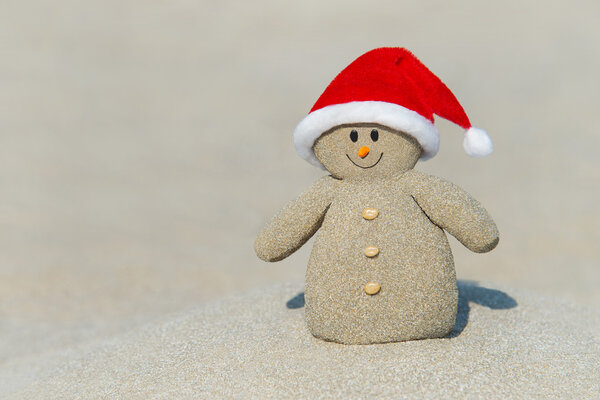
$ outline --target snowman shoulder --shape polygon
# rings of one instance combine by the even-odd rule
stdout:
[[[327,175],[320,178],[311,185],[306,191],[314,196],[319,196],[330,201],[335,197],[337,192],[339,188],[342,184],[342,180],[335,178],[331,175]]]
[[[437,208],[448,208],[459,207],[464,203],[470,203],[474,206],[478,206],[478,202],[465,191],[461,188],[453,183],[442,178],[419,171],[411,170],[405,174],[404,180],[405,180],[404,186],[406,191],[414,198],[421,207],[430,209]]]
[[[413,169],[403,174],[401,177],[402,182],[406,189],[410,191],[412,195],[428,191],[440,186],[451,185],[451,183],[441,178]]]

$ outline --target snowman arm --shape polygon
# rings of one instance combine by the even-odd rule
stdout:
[[[292,254],[308,241],[321,226],[327,210],[332,201],[336,180],[330,176],[325,176],[317,181],[307,190],[300,194],[298,198],[290,202],[280,211],[271,220],[257,236],[254,247],[257,256],[264,261],[273,262],[282,260]]]
[[[479,253],[489,252],[495,248],[499,240],[499,233],[495,223],[489,214],[482,205],[464,190],[449,182],[420,172],[414,171],[411,181],[412,196],[423,211],[434,224],[445,230],[457,239],[466,247],[472,251]]]

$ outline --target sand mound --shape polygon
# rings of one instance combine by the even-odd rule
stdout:
[[[459,317],[451,338],[365,346],[347,346],[320,341],[309,334],[304,324],[302,286],[290,284],[228,298],[173,316],[167,320],[95,345],[41,357],[37,363],[40,372],[22,371],[15,365],[10,393],[16,398],[205,398],[363,398],[371,397],[444,398],[597,398],[600,393],[600,342],[598,333],[600,314],[596,311],[514,290],[494,288],[490,285],[463,282],[459,285],[460,295]]]

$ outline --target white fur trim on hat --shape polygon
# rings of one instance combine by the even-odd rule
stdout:
[[[339,125],[357,123],[376,123],[409,134],[417,140],[423,149],[421,160],[426,160],[436,155],[439,149],[439,133],[433,124],[426,118],[414,111],[396,104],[377,101],[359,101],[353,102],[331,105],[312,112],[305,117],[297,126],[293,135],[294,145],[299,155],[313,165],[323,168],[314,153],[313,148],[314,142],[325,132]]]
[[[492,153],[493,149],[493,145],[491,140],[485,131],[479,128],[471,127],[465,133],[463,141],[463,147],[465,151],[469,156],[476,157],[484,157]]]

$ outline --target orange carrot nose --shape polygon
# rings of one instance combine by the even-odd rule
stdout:
[[[358,154],[359,157],[362,158],[366,157],[369,153],[370,149],[368,148],[370,147],[364,146],[359,149]]]

